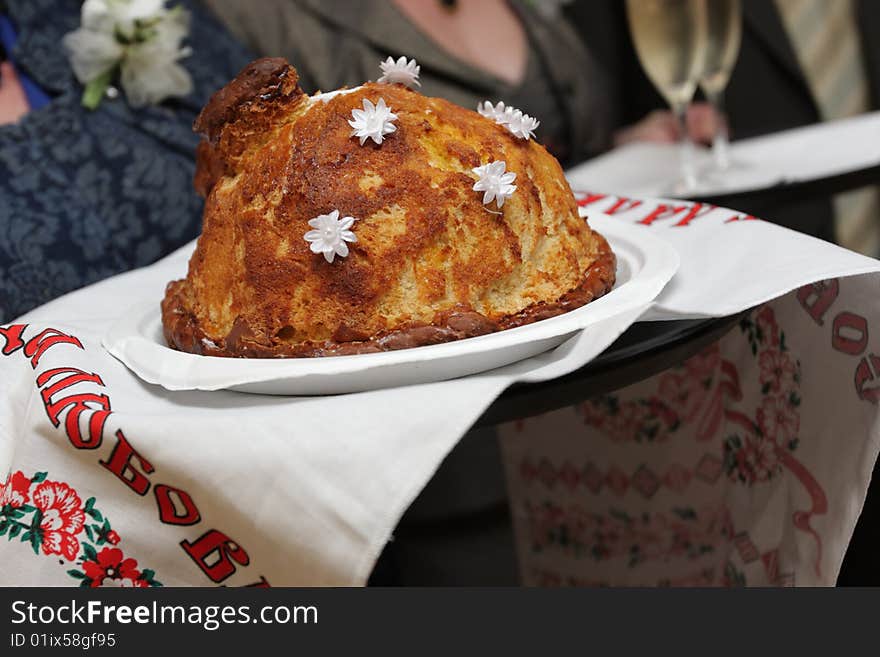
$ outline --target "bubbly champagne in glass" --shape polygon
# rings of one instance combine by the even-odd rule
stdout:
[[[627,14],[631,34],[637,55],[646,74],[670,105],[678,119],[682,136],[681,171],[681,180],[673,191],[681,193],[696,188],[696,176],[693,161],[693,147],[687,135],[686,120],[687,107],[691,100],[704,69],[704,59],[707,47],[706,0],[627,0]]]
[[[715,108],[719,116],[723,116],[723,94],[738,56],[741,40],[741,15],[740,0],[708,0],[707,9],[707,19],[708,41],[700,85],[707,98]],[[716,169],[723,171],[728,169],[730,165],[728,153],[728,136],[726,126],[721,124],[712,142]]]
[[[704,68],[700,84],[706,94],[722,93],[728,82],[739,52],[741,39],[741,13],[739,0],[707,0],[707,25],[708,35]]]

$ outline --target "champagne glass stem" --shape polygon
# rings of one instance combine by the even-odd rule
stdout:
[[[712,149],[716,171],[726,172],[730,167],[729,146],[729,139],[726,118],[724,114],[724,89],[706,93],[707,97],[719,118],[719,124],[714,136],[713,140]]]
[[[695,162],[695,154],[694,145],[690,138],[687,123],[687,115],[688,103],[676,103],[673,107],[674,113],[678,122],[680,137],[680,191],[685,192],[693,190],[697,187],[697,180]]]

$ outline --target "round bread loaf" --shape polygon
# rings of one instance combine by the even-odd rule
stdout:
[[[203,229],[185,279],[169,283],[162,306],[165,337],[172,348],[211,356],[278,357],[341,355],[413,347],[485,334],[557,315],[582,305],[608,292],[615,281],[615,259],[608,245],[578,214],[575,200],[558,162],[536,141],[519,138],[493,120],[440,99],[427,97],[400,84],[367,83],[357,88],[309,97],[298,87],[296,71],[280,58],[254,61],[209,101],[194,126],[205,137],[198,149],[196,188],[206,196]],[[311,219],[334,211],[355,218],[348,255],[329,262],[304,239]],[[352,110],[363,108],[364,98],[376,104],[381,98],[396,115],[395,129],[378,144],[352,135]],[[516,175],[516,189],[500,208],[474,189],[477,167],[500,160]]]

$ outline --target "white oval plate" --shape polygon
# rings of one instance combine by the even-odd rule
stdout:
[[[621,313],[645,306],[655,299],[678,269],[679,259],[675,249],[643,227],[631,225],[598,213],[589,212],[590,225],[608,240],[617,257],[617,281],[612,291],[587,305],[559,316],[504,331],[447,343],[394,351],[347,356],[281,359],[243,359],[201,356],[172,350],[165,343],[158,304],[152,303],[135,307],[110,328],[103,340],[105,348],[144,381],[173,390],[210,390],[229,389],[254,393],[284,395],[317,395],[346,393],[439,381],[482,372],[525,359],[556,347],[577,331]]]

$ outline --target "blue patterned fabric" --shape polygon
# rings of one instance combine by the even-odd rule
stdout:
[[[194,51],[183,63],[194,79],[194,90],[188,97],[137,110],[128,107],[122,92],[115,100],[105,99],[94,112],[80,106],[81,88],[60,45],[62,35],[78,27],[80,3],[69,0],[5,0],[6,10],[19,36],[12,55],[17,66],[51,96],[49,104],[28,114],[17,124],[0,126],[0,324],[62,294],[126,270],[150,264],[195,237],[201,229],[202,200],[193,192],[194,152],[198,137],[191,130],[192,121],[211,94],[235,75],[252,58],[207,12],[190,0],[175,0],[169,4],[183,4],[194,14],[188,43]]]

